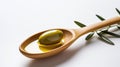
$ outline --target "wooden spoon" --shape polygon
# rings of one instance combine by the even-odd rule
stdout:
[[[46,31],[41,32],[38,33],[33,35],[27,39],[20,45],[19,49],[22,54],[30,58],[38,59],[43,58],[44,58],[55,55],[61,52],[70,46],[76,39],[85,34],[89,32],[94,31],[103,27],[114,24],[120,22],[120,17],[118,16],[116,17],[114,17],[110,19],[100,22],[94,24],[83,28],[77,29],[60,29],[58,30],[62,30],[64,34],[64,39],[65,41],[63,45],[54,49],[51,50],[47,52],[41,53],[32,53],[28,52],[25,50],[26,46],[27,46],[32,42],[38,39],[39,36],[44,32]],[[45,30],[47,31],[49,30]]]

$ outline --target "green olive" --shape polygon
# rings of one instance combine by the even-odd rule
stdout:
[[[58,43],[62,40],[63,36],[63,32],[60,30],[51,30],[47,31],[40,35],[38,41],[40,44],[49,45],[55,44]]]

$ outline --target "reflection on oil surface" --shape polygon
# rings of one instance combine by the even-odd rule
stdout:
[[[25,51],[26,51],[30,53],[42,53],[47,52],[60,46],[64,43],[64,40],[60,40],[62,41],[57,44],[53,45],[50,46],[49,44],[50,47],[45,47],[39,46],[39,43],[38,45],[37,40],[31,43],[27,46],[26,45]]]
[[[33,42],[28,45],[25,49],[25,51],[29,52],[30,53],[43,53],[43,51],[39,49],[39,47],[37,43],[37,40]]]

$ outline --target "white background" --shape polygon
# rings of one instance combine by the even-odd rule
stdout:
[[[74,43],[73,42],[72,46],[63,52],[53,57],[47,58],[48,59],[34,60],[26,57],[21,54],[18,49],[21,43],[28,37],[40,31],[52,28],[79,28],[73,21],[75,20],[80,21],[88,25],[95,23],[99,21],[95,16],[95,14],[98,14],[106,18],[109,18],[118,15],[114,8],[116,8],[120,9],[120,0],[0,0],[0,54],[0,67],[120,67],[120,44],[119,38],[110,38],[115,44],[115,46],[112,46],[105,43],[101,41],[97,38],[96,37],[92,39],[92,40],[88,42],[84,40],[84,39],[86,35],[83,36]]]

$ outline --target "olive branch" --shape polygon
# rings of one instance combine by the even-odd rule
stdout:
[[[105,37],[105,34],[110,35],[115,37],[119,37],[120,39],[120,35],[112,32],[110,32],[110,29],[114,27],[117,27],[117,29],[120,29],[120,21],[119,23],[112,25],[106,27],[95,31],[91,32],[86,36],[85,40],[87,40],[91,39],[94,35],[96,33],[101,40],[111,45],[115,45],[114,44],[106,35]],[[78,26],[82,28],[82,27],[86,27],[86,25],[78,21],[74,21],[74,23],[78,25]],[[97,14],[96,13],[96,17],[102,21],[107,20],[101,16]],[[116,7],[115,9],[120,16],[120,9],[119,11]]]

